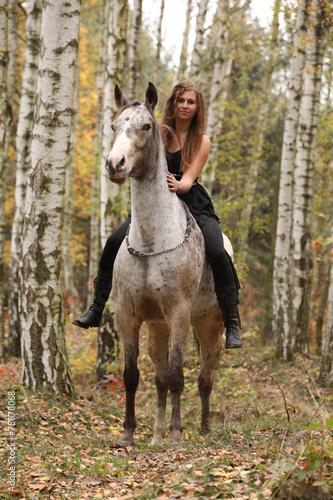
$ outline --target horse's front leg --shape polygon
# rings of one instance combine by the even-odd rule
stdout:
[[[169,326],[171,338],[168,374],[168,384],[171,395],[172,409],[172,414],[170,426],[170,438],[169,445],[173,445],[178,443],[182,440],[181,435],[182,430],[181,419],[181,413],[180,409],[181,403],[181,397],[184,387],[184,381],[183,366],[190,324],[189,313],[190,307],[183,309],[177,317],[172,319]]]
[[[139,353],[139,330],[140,326],[136,325],[127,326],[126,331],[123,324],[118,320],[117,322],[119,331],[123,342],[124,348],[125,367],[123,376],[126,394],[126,410],[124,424],[124,431],[122,436],[118,442],[119,445],[124,446],[130,446],[134,445],[134,439],[133,435],[137,425],[135,414],[135,396],[139,381],[139,371],[137,365],[137,360]]]
[[[169,332],[167,326],[160,323],[148,323],[148,352],[154,364],[155,370],[155,380],[157,392],[157,404],[153,438],[152,437],[151,446],[161,448],[163,445],[163,439],[166,433],[166,420],[165,416],[168,387],[168,381],[167,377],[168,373],[168,348]]]

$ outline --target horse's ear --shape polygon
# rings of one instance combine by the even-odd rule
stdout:
[[[115,101],[118,108],[119,109],[120,109],[130,102],[129,101],[125,95],[121,90],[118,85],[117,83],[115,86],[114,93]]]
[[[158,101],[158,96],[156,88],[153,83],[149,82],[148,87],[146,91],[145,98],[145,102],[146,106],[152,110],[154,110],[155,107]]]

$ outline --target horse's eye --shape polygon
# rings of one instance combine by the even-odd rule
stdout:
[[[151,124],[147,123],[149,124],[145,124],[143,127],[143,130],[148,131],[152,128]]]
[[[115,131],[115,128],[113,124],[111,126],[112,131]]]

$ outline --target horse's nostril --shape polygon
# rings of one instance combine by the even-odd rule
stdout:
[[[123,154],[121,160],[117,163],[116,167],[116,171],[121,171],[125,163],[125,158]]]

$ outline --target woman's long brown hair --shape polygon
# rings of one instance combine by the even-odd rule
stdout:
[[[175,107],[177,100],[184,92],[192,90],[196,92],[197,104],[197,110],[192,119],[186,140],[181,150],[181,169],[183,173],[190,165],[191,162],[198,152],[204,132],[205,124],[205,111],[204,98],[202,92],[194,83],[188,82],[181,82],[174,87],[171,94],[167,100],[164,109],[161,122],[162,137],[166,154],[169,150],[170,145],[176,134],[175,113]]]

